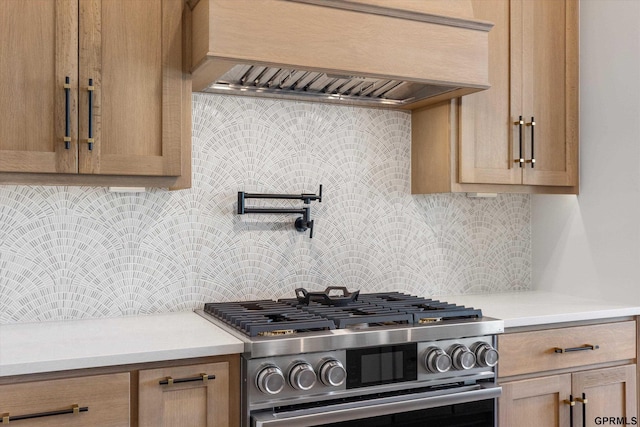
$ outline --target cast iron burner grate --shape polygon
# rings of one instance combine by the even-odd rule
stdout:
[[[413,315],[401,310],[391,307],[386,307],[359,300],[351,302],[345,305],[326,305],[319,302],[310,302],[308,305],[302,304],[296,299],[281,299],[279,301],[296,307],[307,312],[327,318],[333,321],[338,329],[386,325],[396,325],[409,324],[413,323]]]
[[[223,321],[246,334],[252,337],[278,335],[301,332],[318,331],[335,329],[335,325],[332,321],[314,314],[299,310],[289,305],[269,300],[260,301],[209,303],[205,304],[204,311]]]
[[[388,293],[382,293],[364,294],[360,296],[361,300],[374,304],[405,311],[411,314],[413,318],[412,323],[416,324],[444,320],[482,318],[482,310],[471,307],[466,307],[430,299],[419,297],[397,292],[390,292]]]

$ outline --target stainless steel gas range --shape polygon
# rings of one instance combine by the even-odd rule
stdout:
[[[489,427],[496,425],[496,400],[502,391],[496,383],[496,335],[504,331],[503,321],[482,317],[481,310],[395,292],[362,294],[339,287],[331,287],[323,292],[313,293],[297,288],[295,298],[289,299],[206,304],[201,315],[245,342],[242,360],[242,425],[251,427],[354,426],[466,426]]]

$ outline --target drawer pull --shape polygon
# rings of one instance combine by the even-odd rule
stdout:
[[[0,423],[5,424],[9,424],[10,421],[17,421],[29,419],[37,418],[60,415],[71,414],[78,414],[81,412],[86,412],[90,409],[87,407],[80,407],[74,403],[70,409],[55,411],[44,412],[31,414],[11,416],[8,414],[3,414],[0,419]]]
[[[599,349],[599,345],[592,345],[588,344],[581,347],[566,348],[564,349],[556,347],[554,348],[554,352],[559,354],[571,352],[582,351],[591,350],[595,350]]]
[[[201,381],[206,384],[209,379],[215,379],[215,375],[200,374],[200,376],[194,377],[174,379],[171,377],[167,377],[163,380],[160,380],[159,383],[161,385],[171,385],[181,383],[190,382]]]

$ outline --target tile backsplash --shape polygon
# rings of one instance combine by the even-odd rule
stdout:
[[[194,309],[207,301],[289,297],[298,286],[319,290],[330,284],[366,291],[396,290],[423,295],[474,293],[529,289],[531,276],[530,198],[526,195],[501,195],[493,199],[471,199],[463,195],[410,195],[410,115],[402,112],[202,94],[193,94],[193,189],[173,192],[154,188],[144,193],[111,193],[101,188],[73,187],[0,186],[0,323],[131,315]],[[313,240],[293,228],[296,215],[236,215],[237,192],[282,193],[316,192],[323,183],[323,201],[310,204],[315,227]],[[247,206],[301,207],[302,201],[247,200]]]

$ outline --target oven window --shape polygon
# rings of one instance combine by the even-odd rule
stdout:
[[[495,399],[485,400],[414,411],[371,418],[361,419],[337,423],[316,425],[326,427],[361,427],[365,425],[369,427],[393,427],[397,426],[408,427],[495,427]]]

